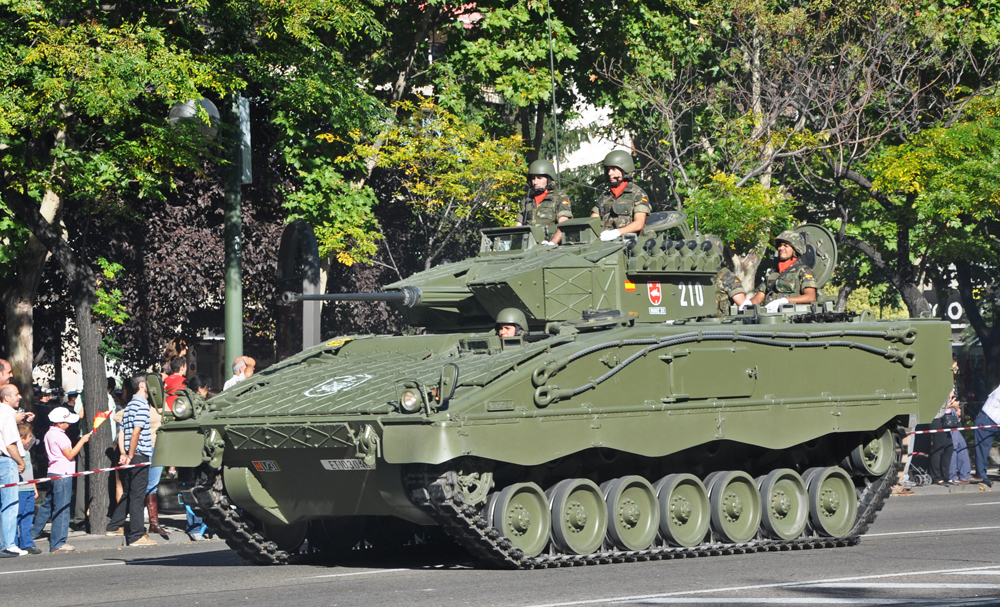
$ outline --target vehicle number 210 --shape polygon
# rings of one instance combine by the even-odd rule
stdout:
[[[698,307],[704,305],[704,296],[703,285],[699,284],[683,283],[679,283],[680,293],[680,304],[683,308],[687,306]]]

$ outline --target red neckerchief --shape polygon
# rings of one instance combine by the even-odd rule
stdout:
[[[536,207],[544,200],[547,195],[548,191],[543,191],[542,193],[535,196],[534,195],[535,204],[536,202]]]
[[[611,187],[610,189],[616,199],[620,197],[626,187],[628,182],[623,181],[617,186]]]
[[[777,265],[780,273],[784,272],[797,260],[797,256],[784,261],[779,261]]]

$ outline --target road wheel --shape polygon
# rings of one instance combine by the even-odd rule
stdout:
[[[705,539],[710,523],[710,505],[706,488],[700,479],[690,474],[671,474],[659,480],[653,487],[657,496],[660,510],[660,522],[659,527],[661,535],[670,545],[689,547],[697,545]]]
[[[509,540],[512,546],[521,550],[525,557],[534,557],[541,553],[549,541],[551,526],[551,518],[548,502],[544,493],[535,483],[520,483],[508,487],[493,495],[487,506],[493,526],[498,530],[501,535]]]
[[[601,487],[609,513],[608,536],[614,545],[625,550],[643,550],[649,547],[655,539],[659,526],[659,506],[652,485],[641,476],[626,476],[603,483]]]
[[[861,474],[874,477],[880,476],[888,470],[893,462],[895,450],[895,435],[889,428],[884,428],[874,434],[865,434],[863,442],[854,449],[846,460],[847,468],[852,471]]]
[[[725,542],[742,543],[749,541],[757,534],[761,516],[761,505],[759,493],[753,478],[743,471],[714,472],[707,477],[705,483],[709,492],[712,528]]]
[[[829,467],[827,468],[811,468],[802,475],[808,490],[810,519],[815,529],[822,535],[838,538],[846,536],[853,527],[857,516],[857,494],[852,480],[845,470],[839,467]]]
[[[796,538],[804,531],[809,515],[809,502],[804,482],[800,475],[791,469],[779,469],[757,479],[758,487],[761,497],[762,515],[761,526],[771,538],[788,540]]]
[[[592,553],[600,547],[607,532],[608,520],[608,510],[601,491],[597,485],[588,479],[567,479],[558,483],[545,492],[549,500],[552,523],[552,540],[561,552],[584,555]]]

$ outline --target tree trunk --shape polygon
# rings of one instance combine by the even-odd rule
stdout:
[[[531,117],[529,109],[526,105],[525,107],[520,107],[518,111],[522,140],[526,144],[533,140],[531,129]],[[527,145],[525,149],[525,157],[526,163],[530,165],[533,162],[538,159],[538,149]]]
[[[752,297],[755,292],[755,281],[757,272],[762,259],[760,255],[757,251],[752,251],[744,255],[732,254],[730,257],[734,272],[740,280],[749,297]]]
[[[925,314],[930,314],[931,310],[931,306],[916,284],[910,283],[908,284],[900,284],[896,285],[904,302],[907,307],[910,317],[919,317]]]
[[[91,432],[93,417],[96,413],[108,410],[107,378],[105,362],[99,351],[101,336],[100,326],[92,314],[92,307],[95,300],[93,282],[88,290],[86,281],[70,279],[72,296],[75,310],[75,318],[79,335],[79,341],[84,390],[83,394],[84,410],[81,420],[81,432]],[[101,534],[107,527],[110,502],[108,484],[114,478],[111,474],[87,476],[88,512],[88,527],[90,533]],[[115,439],[111,434],[111,423],[103,423],[87,443],[85,463],[89,469],[102,468],[118,464],[108,458]]]
[[[910,276],[914,274],[911,267],[901,271],[889,264],[871,244],[856,238],[847,236],[842,236],[837,239],[842,244],[846,244],[855,248],[867,256],[875,266],[881,270],[899,292],[908,310],[910,317],[918,317],[925,313],[930,313],[931,309],[930,305],[925,298],[917,285]],[[899,263],[909,263],[907,260]]]
[[[974,296],[972,274],[969,262],[965,261],[955,262],[956,272],[956,280],[960,297],[966,316],[980,341],[984,358],[984,380],[989,392],[1000,383],[1000,325],[995,314],[992,323],[988,324],[981,311]]]
[[[46,248],[34,235],[30,234],[26,249],[18,259],[13,284],[3,296],[7,322],[7,343],[13,374],[11,382],[17,386],[22,396],[22,402],[25,408],[31,410],[34,401],[32,371],[34,366],[33,305],[48,252]],[[46,193],[41,206],[41,216],[52,224],[58,212],[60,200],[52,191]]]
[[[763,44],[760,34],[755,34],[751,41],[752,47],[749,51],[748,61],[751,78],[751,107],[754,118],[757,122],[751,138],[768,140],[767,134],[769,127],[765,124],[762,83],[763,78],[760,57]],[[769,141],[763,147],[761,152],[762,162],[768,162],[767,168],[759,175],[759,180],[763,188],[770,189],[773,170],[769,160],[774,153],[774,149]]]
[[[854,289],[846,284],[839,288],[835,311],[840,312],[845,312],[848,298]]]
[[[83,391],[84,414],[81,421],[81,432],[90,431],[93,413],[107,410],[107,386],[105,361],[98,351],[101,338],[100,325],[92,315],[92,308],[96,300],[96,277],[90,266],[82,260],[63,238],[57,229],[44,218],[35,204],[13,188],[6,187],[3,192],[3,200],[11,211],[51,253],[65,274],[74,307],[79,339],[79,347],[83,377]],[[100,490],[109,482],[107,475],[89,475],[88,480],[88,491],[90,499],[89,516],[89,528],[91,533],[97,533],[106,527],[108,515],[108,492]],[[104,450],[111,446],[110,424],[104,424],[86,446],[87,464],[106,461]]]

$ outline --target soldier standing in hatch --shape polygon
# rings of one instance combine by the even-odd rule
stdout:
[[[541,244],[548,245],[559,245],[563,235],[556,225],[572,218],[570,202],[566,194],[561,190],[555,189],[554,177],[556,173],[554,165],[548,160],[543,159],[532,162],[527,173],[528,194],[522,202],[516,221],[517,226],[525,225],[546,226],[546,240]]]
[[[793,230],[786,230],[777,237],[777,269],[769,270],[761,289],[750,300],[751,305],[759,305],[765,302],[767,311],[773,313],[778,311],[784,303],[810,303],[817,300],[817,283],[811,269],[798,259],[806,253],[806,244],[804,238]]]
[[[715,279],[715,283],[718,309],[721,314],[728,314],[729,310],[730,302],[738,306],[744,303],[747,299],[745,290],[740,280],[735,274],[724,267],[719,269]]]
[[[603,164],[610,189],[600,197],[592,210],[591,217],[598,217],[602,219],[605,229],[600,235],[602,241],[614,240],[623,234],[640,232],[644,228],[646,217],[652,211],[646,193],[631,182],[635,167],[632,157],[626,151],[616,150],[606,155]]]
[[[714,282],[716,294],[717,307],[720,314],[729,314],[730,303],[740,306],[747,300],[747,295],[742,283],[735,273],[720,264]],[[724,254],[724,246],[720,238],[709,234],[706,238],[719,253],[720,257]]]

